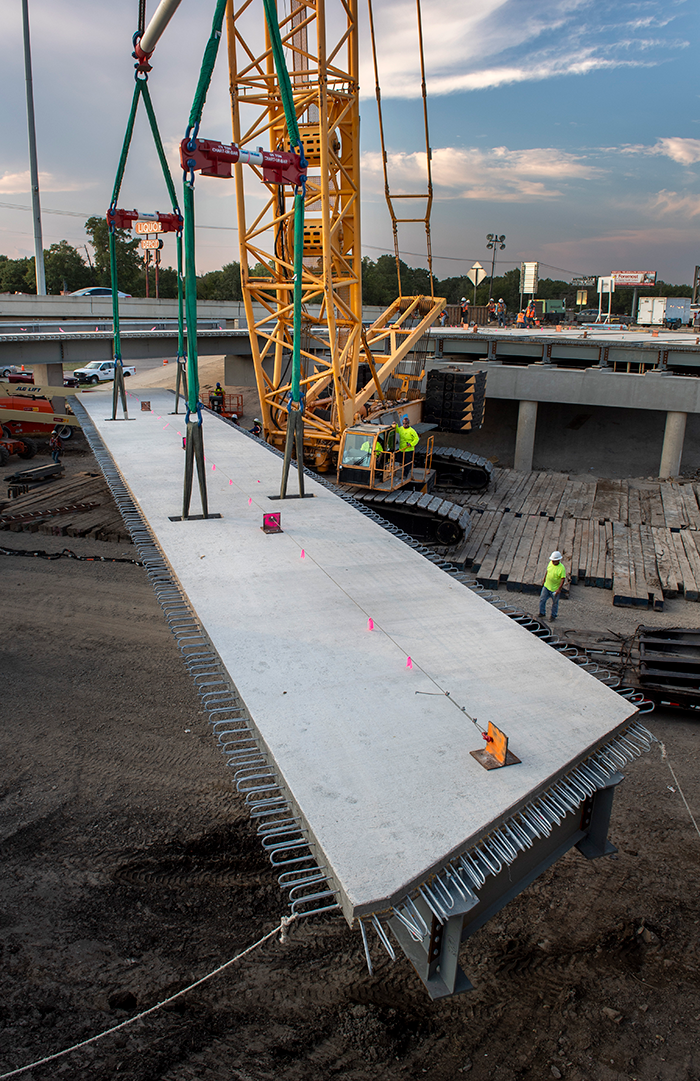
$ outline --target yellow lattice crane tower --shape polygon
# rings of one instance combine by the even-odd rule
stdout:
[[[303,240],[301,385],[303,393],[305,458],[320,470],[331,468],[343,430],[358,420],[386,408],[387,380],[402,359],[410,353],[444,308],[444,298],[400,296],[372,326],[363,329],[361,267],[357,0],[291,0],[286,12],[278,10],[280,32],[293,88],[294,104],[308,169]],[[266,440],[280,447],[284,445],[291,376],[291,351],[293,339],[294,237],[293,195],[284,185],[264,182],[262,170],[236,164],[235,171],[242,287]],[[282,101],[261,4],[250,0],[229,0],[227,11],[228,48],[234,143],[240,146],[262,146],[273,151],[290,150]]]

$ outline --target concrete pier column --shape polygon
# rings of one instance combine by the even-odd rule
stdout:
[[[687,413],[681,412],[667,411],[666,421],[659,473],[660,478],[664,479],[679,475],[683,450]]]
[[[514,470],[527,472],[532,470],[538,406],[537,401],[521,400],[519,404],[518,420],[514,460]]]

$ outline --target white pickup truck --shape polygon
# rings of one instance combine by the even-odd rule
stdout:
[[[102,381],[108,381],[114,379],[114,361],[93,361],[84,367],[75,369],[74,374],[81,383],[87,383],[96,384]],[[125,377],[135,375],[136,371],[134,366],[123,365],[123,372]]]

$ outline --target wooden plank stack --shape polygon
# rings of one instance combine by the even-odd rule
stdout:
[[[0,508],[0,528],[17,532],[30,532],[56,536],[83,537],[123,544],[132,542],[121,516],[102,474],[94,475],[85,472],[43,485],[17,498],[4,502]]]
[[[563,474],[523,473],[497,468],[493,488],[467,503],[482,514],[475,516],[475,529],[459,554],[459,561],[474,571],[479,581],[490,588],[532,592],[540,590],[551,550],[561,550],[569,581],[612,590],[613,605],[663,609],[664,597],[684,596],[689,600],[700,600],[700,485],[672,481],[643,483],[618,480],[572,479]]]

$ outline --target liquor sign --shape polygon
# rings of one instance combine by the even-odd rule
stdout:
[[[163,245],[163,240],[157,237],[149,238],[148,237],[142,239],[140,243],[140,247],[147,250],[162,249]]]
[[[163,231],[162,223],[157,220],[152,221],[142,220],[138,220],[134,222],[133,227],[136,233],[140,235],[159,233]]]
[[[656,282],[656,272],[612,272],[611,276],[615,281],[617,287],[630,286],[654,286]]]
[[[520,276],[520,292],[523,294],[534,296],[537,291],[538,285],[538,272],[539,266],[538,262],[526,262],[521,263]]]
[[[597,283],[597,276],[573,277],[569,285],[574,288],[595,288]]]

